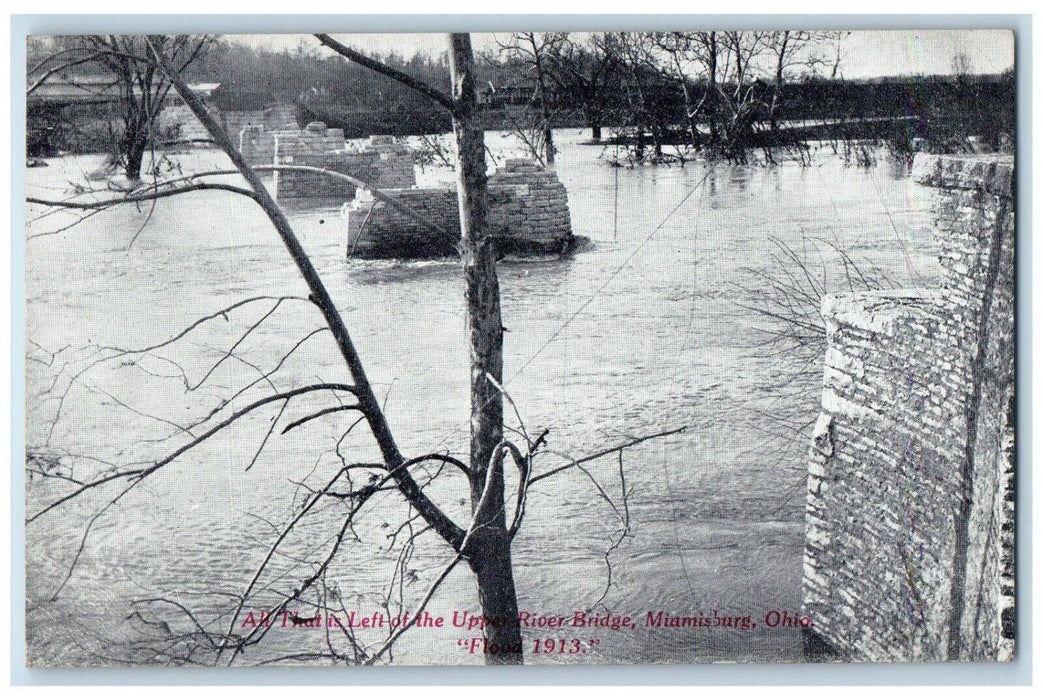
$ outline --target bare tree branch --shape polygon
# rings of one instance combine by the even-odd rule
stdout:
[[[79,488],[53,502],[27,519],[26,523],[31,523],[61,504],[73,499],[91,489],[106,483],[123,478],[133,479],[138,483],[175,459],[208,439],[236,421],[256,409],[273,402],[316,391],[345,391],[355,394],[358,388],[350,385],[334,383],[324,383],[299,388],[260,399],[239,410],[204,433],[153,464],[147,468],[119,471],[86,483]]]
[[[455,115],[457,111],[457,107],[454,101],[446,94],[407,74],[368,57],[361,53],[352,49],[337,41],[327,34],[315,34],[314,36],[325,46],[354,62],[378,73],[390,77],[411,88],[429,97]]]
[[[406,470],[397,469],[404,461],[369,382],[359,357],[342,318],[313,264],[297,238],[287,219],[247,161],[231,142],[223,127],[216,121],[196,95],[190,89],[162,52],[150,39],[146,39],[158,63],[180,96],[211,134],[218,145],[229,157],[254,191],[256,199],[269,217],[283,241],[311,292],[311,297],[326,319],[354,381],[361,411],[365,416],[389,469],[403,494],[446,541],[457,547],[465,533],[424,494]]]
[[[195,191],[210,190],[219,190],[228,191],[258,200],[256,193],[246,189],[222,183],[197,183],[192,185],[166,190],[162,190],[142,195],[134,195],[93,202],[82,202],[50,200],[30,196],[26,197],[26,202],[41,205],[71,209],[80,209],[91,210],[108,208],[114,205],[147,201],[179,195]]]
[[[332,413],[350,410],[359,410],[360,406],[356,404],[352,404],[325,408],[317,412],[304,417],[290,423],[282,430],[282,434],[285,434],[291,430],[313,420]]]
[[[634,446],[650,440],[668,436],[686,431],[688,426],[681,427],[635,438],[610,448],[604,449],[565,464],[533,477],[529,481],[530,486],[535,483],[569,469]]]

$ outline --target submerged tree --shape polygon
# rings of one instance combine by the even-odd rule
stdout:
[[[620,93],[618,79],[618,66],[611,55],[593,42],[582,42],[567,34],[563,34],[559,40],[548,45],[550,62],[553,67],[549,74],[560,92],[578,105],[591,132],[591,138],[599,141],[602,137],[602,129],[614,119],[618,113]]]
[[[593,36],[591,44],[613,59],[621,82],[620,125],[641,159],[646,140],[652,143],[652,162],[664,161],[663,146],[676,143],[707,156],[744,162],[752,149],[787,144],[787,137],[780,132],[779,121],[787,106],[787,84],[797,77],[810,75],[831,64],[836,71],[839,60],[839,42],[844,33],[811,31],[725,31],[612,33]]]
[[[696,104],[687,71],[685,66],[694,59],[695,40],[692,32],[656,32],[649,34],[648,38],[656,47],[667,55],[672,69],[682,93],[684,101],[684,119],[692,148],[698,148],[702,141],[698,126],[698,117],[706,100],[706,92],[701,103]]]
[[[551,70],[550,62],[557,46],[568,39],[566,33],[549,33],[521,32],[512,34],[509,42],[499,44],[500,52],[510,60],[518,61],[523,69],[526,79],[532,83],[532,99],[538,111],[536,129],[540,136],[537,146],[532,148],[536,156],[546,164],[553,164],[555,156],[555,149],[552,132],[552,110],[550,90]]]
[[[66,47],[48,56],[30,70],[30,84],[26,93],[31,95],[53,76],[80,66],[98,71],[111,81],[110,85],[116,92],[115,107],[120,125],[113,135],[113,163],[119,165],[128,179],[134,181],[140,180],[143,161],[147,150],[157,137],[156,129],[157,119],[165,105],[173,82],[151,59],[146,37],[134,35],[74,36]],[[207,36],[170,36],[156,35],[149,39],[168,55],[173,72],[180,76],[200,57],[212,39]]]
[[[662,75],[653,52],[653,46],[641,36],[624,32],[602,34],[594,38],[599,50],[613,56],[618,65],[627,117],[625,124],[633,130],[633,138],[638,159],[643,159],[647,137],[651,140],[653,163],[662,161],[670,127],[675,121],[670,109],[670,100],[666,99],[661,85],[670,84]]]
[[[447,94],[406,74],[360,54],[325,35],[316,35],[323,44],[353,61],[402,82],[449,110],[453,117],[457,151],[462,260],[465,279],[471,361],[471,435],[468,461],[437,451],[408,458],[402,454],[345,323],[326,286],[287,219],[257,174],[257,170],[316,169],[290,165],[251,168],[220,124],[185,83],[157,37],[143,38],[155,68],[163,73],[245,180],[245,187],[214,178],[230,171],[211,171],[146,185],[114,199],[26,200],[33,203],[91,212],[122,204],[153,200],[201,190],[220,190],[248,197],[262,208],[284,244],[306,286],[308,296],[253,297],[204,316],[167,340],[140,349],[98,348],[100,356],[68,381],[71,388],[90,368],[106,362],[133,365],[216,320],[255,303],[273,304],[197,382],[184,381],[190,392],[201,387],[223,362],[236,357],[240,344],[283,304],[307,303],[319,311],[325,325],[304,337],[274,366],[219,403],[202,418],[187,425],[163,419],[184,442],[161,458],[122,464],[110,463],[86,477],[75,468],[83,456],[51,452],[48,442],[27,451],[28,473],[56,479],[69,490],[30,515],[31,524],[68,502],[106,486],[118,489],[86,527],[84,543],[96,518],[153,474],[242,420],[261,411],[277,410],[266,436],[249,464],[254,465],[289,405],[310,397],[334,401],[283,425],[283,434],[328,415],[357,414],[341,441],[360,423],[367,425],[379,451],[380,461],[351,461],[335,447],[341,465],[320,488],[308,487],[303,502],[289,522],[282,526],[258,568],[226,615],[205,624],[183,605],[163,598],[145,601],[174,607],[191,619],[191,629],[173,637],[189,646],[175,655],[164,645],[164,659],[181,662],[207,654],[230,663],[265,637],[270,627],[256,626],[244,633],[239,631],[245,609],[263,592],[278,597],[265,611],[269,619],[307,603],[318,615],[330,610],[329,598],[337,596],[325,582],[329,567],[353,531],[360,510],[378,494],[397,493],[412,513],[394,532],[405,538],[408,552],[423,532],[434,532],[452,554],[413,610],[412,621],[393,629],[376,650],[362,646],[350,630],[344,630],[351,653],[329,648],[329,658],[347,663],[372,663],[387,657],[397,639],[411,628],[455,566],[465,560],[474,575],[482,610],[485,660],[496,665],[522,663],[523,651],[510,547],[524,520],[531,486],[609,454],[621,455],[626,448],[678,430],[640,437],[537,473],[534,459],[546,443],[548,430],[531,436],[519,418],[518,445],[504,435],[504,400],[510,400],[503,387],[503,328],[492,238],[489,233],[484,138],[477,120],[473,53],[466,33],[448,37],[453,93]],[[327,555],[304,562],[306,571],[290,590],[262,586],[262,580],[307,515],[335,502],[344,508]],[[275,383],[280,366],[311,336],[330,333],[351,380],[319,381],[280,390]],[[446,469],[466,477],[470,499],[469,522],[461,526],[427,491]],[[505,462],[516,469],[514,503],[507,503]],[[415,475],[427,466],[435,469],[425,477]],[[610,501],[604,488],[596,487],[601,497]],[[423,528],[413,529],[415,519],[423,520]],[[330,177],[345,178],[342,174],[323,171]],[[629,493],[622,481],[621,499]]]

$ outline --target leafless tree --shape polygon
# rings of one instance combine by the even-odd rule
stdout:
[[[658,73],[655,59],[650,46],[638,36],[628,33],[620,32],[613,35],[605,35],[602,44],[606,47],[614,46],[624,67],[622,72],[627,97],[633,113],[637,115],[639,148],[641,150],[646,124],[652,140],[653,160],[658,161],[662,159],[665,142],[665,125],[654,107],[654,100],[649,93],[649,77]]]
[[[761,427],[768,441],[757,449],[771,447],[771,452],[789,456],[795,443],[799,450],[809,443],[822,389],[821,377],[808,369],[822,366],[826,345],[826,325],[821,313],[823,296],[834,294],[893,289],[898,285],[881,267],[851,254],[835,238],[804,236],[797,243],[775,238],[770,239],[771,251],[756,267],[743,268],[742,275],[746,282],[732,284],[734,303],[754,318],[751,353],[786,370],[773,374],[768,392],[776,398],[771,411],[759,412],[755,424]]]
[[[551,56],[560,44],[567,40],[567,33],[548,33],[520,32],[512,34],[509,42],[499,42],[500,53],[510,58],[518,60],[527,67],[526,72],[530,74],[534,85],[533,93],[539,116],[537,128],[541,135],[540,142],[540,160],[547,164],[553,164],[555,152],[551,126],[551,109],[549,89]]]
[[[777,133],[777,114],[781,101],[784,83],[795,73],[816,73],[825,66],[831,66],[832,77],[835,78],[840,62],[840,48],[843,38],[850,32],[834,31],[785,30],[772,32],[767,43],[773,65],[772,86],[772,95],[768,113],[771,131]]]
[[[703,100],[697,104],[694,99],[690,85],[689,71],[685,68],[695,57],[698,44],[693,32],[652,32],[648,36],[658,49],[666,54],[669,62],[683,95],[686,126],[692,148],[698,148],[702,140],[699,133],[697,119],[707,98],[704,92]]]
[[[114,136],[114,157],[130,181],[140,181],[143,161],[150,144],[158,136],[155,132],[157,118],[165,105],[173,82],[150,60],[146,37],[136,35],[74,36],[70,45],[48,56],[30,69],[27,94],[32,94],[53,76],[80,66],[92,67],[112,79],[110,86],[116,90],[116,108],[120,125]],[[197,59],[213,39],[207,36],[171,36],[157,35],[151,38],[169,57],[171,65],[179,76]]]
[[[468,34],[453,34],[448,38],[453,91],[449,95],[358,53],[327,35],[316,35],[321,43],[339,54],[412,87],[448,109],[453,117],[457,153],[462,257],[466,290],[471,362],[471,453],[466,461],[439,450],[409,458],[401,452],[340,312],[286,217],[223,128],[185,83],[158,37],[143,38],[152,60],[227,156],[246,185],[213,179],[228,171],[213,171],[149,184],[112,198],[80,193],[63,201],[29,197],[29,203],[87,212],[203,190],[219,190],[249,197],[264,211],[292,259],[307,290],[307,296],[260,296],[243,300],[202,317],[167,339],[139,348],[96,347],[91,350],[88,363],[46,391],[58,404],[58,417],[74,386],[95,367],[112,364],[143,368],[149,362],[166,362],[190,394],[205,386],[219,368],[235,360],[253,368],[257,375],[198,418],[187,423],[144,414],[174,430],[165,440],[178,443],[161,456],[121,462],[63,452],[50,445],[50,435],[27,452],[28,475],[60,482],[66,490],[28,516],[31,525],[73,500],[106,488],[115,490],[87,525],[70,574],[98,517],[157,472],[251,415],[276,410],[266,434],[245,467],[250,470],[280,425],[282,435],[330,415],[355,417],[333,450],[340,464],[321,485],[298,484],[301,499],[287,523],[272,526],[273,541],[243,591],[227,592],[228,614],[205,620],[179,602],[161,596],[144,599],[140,622],[157,635],[145,641],[151,659],[169,663],[197,662],[201,657],[233,663],[265,637],[271,626],[257,625],[242,633],[243,616],[258,600],[267,600],[265,619],[291,615],[295,625],[309,622],[297,612],[302,606],[319,616],[343,608],[343,594],[326,581],[332,562],[352,538],[360,511],[377,496],[397,494],[409,512],[392,536],[402,543],[392,587],[398,585],[400,597],[413,576],[407,564],[417,540],[432,532],[450,553],[413,610],[413,620],[394,629],[375,647],[363,644],[350,629],[337,631],[338,645],[327,633],[328,651],[317,656],[345,663],[374,663],[389,658],[396,641],[409,630],[454,568],[465,561],[474,574],[484,619],[485,657],[488,664],[522,663],[523,653],[510,546],[522,525],[532,485],[612,454],[620,460],[621,498],[628,498],[622,467],[622,451],[645,441],[678,432],[684,428],[631,438],[609,448],[537,472],[536,457],[545,449],[549,431],[530,434],[503,384],[503,328],[492,239],[489,234],[484,135],[478,123],[473,54]],[[183,366],[159,353],[214,323],[265,303],[270,306],[199,376],[191,378]],[[241,356],[241,345],[274,314],[289,304],[315,309],[322,320],[267,370]],[[343,360],[347,378],[279,388],[278,371],[305,342],[319,336],[330,336]],[[308,557],[289,591],[270,570],[299,532],[303,519],[318,513],[331,513],[333,529],[325,552]],[[448,474],[461,474],[467,481],[471,507],[468,522],[462,525],[428,495],[428,486]],[[379,450],[380,460],[351,461],[340,445],[359,424],[367,426]],[[157,607],[183,614],[188,628],[176,632],[154,614]],[[504,436],[504,399],[517,417],[516,440]],[[515,469],[513,503],[507,502],[507,465]],[[310,652],[292,657],[298,661],[317,657]],[[53,362],[57,353],[48,353],[44,362]]]
[[[744,160],[746,151],[756,142],[754,134],[758,122],[767,121],[775,142],[779,142],[778,115],[784,101],[784,85],[796,75],[815,73],[832,60],[834,72],[838,66],[841,32],[780,30],[776,31],[735,31],[655,32],[638,35],[637,41],[651,44],[667,72],[672,74],[683,95],[687,130],[692,147],[702,147],[710,154],[719,153],[736,160]],[[699,136],[697,124],[701,121],[708,125],[708,139]],[[702,94],[697,98],[698,85],[702,85]]]

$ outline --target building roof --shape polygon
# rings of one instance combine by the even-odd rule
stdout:
[[[116,81],[110,76],[89,75],[60,77],[56,75],[50,77],[27,97],[28,104],[84,104],[114,102],[120,97]],[[188,86],[195,93],[203,97],[210,97],[214,90],[219,87],[221,83],[195,83]],[[36,79],[30,77],[30,82]]]
[[[217,82],[211,83],[189,83],[188,86],[193,93],[203,96],[210,96],[217,88],[221,86],[221,83]]]

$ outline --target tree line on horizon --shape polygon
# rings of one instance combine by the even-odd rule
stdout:
[[[533,151],[553,162],[552,127],[585,127],[600,141],[603,129],[611,129],[613,139],[628,145],[638,158],[663,159],[665,147],[680,145],[710,155],[741,159],[748,149],[790,143],[803,138],[869,138],[904,139],[925,138],[938,148],[971,135],[1013,134],[1014,70],[995,76],[975,75],[966,55],[953,56],[953,75],[848,80],[843,77],[843,40],[848,32],[784,31],[705,31],[697,32],[513,33],[476,55],[480,110],[486,128],[512,130],[530,137]],[[447,116],[414,90],[386,76],[302,42],[294,49],[272,50],[217,36],[185,70],[186,81],[219,83],[212,103],[223,111],[257,110],[275,104],[294,104],[299,125],[318,120],[343,129],[350,139],[383,132],[398,135],[444,133],[452,128]],[[447,87],[450,79],[447,55],[388,53],[369,56],[428,85]],[[786,128],[794,122],[812,120],[878,120],[898,118],[913,120],[823,134],[821,129]],[[30,42],[30,67],[35,53],[44,55],[55,48]],[[104,72],[104,67],[87,63],[76,70]],[[68,42],[82,37],[50,38]]]

